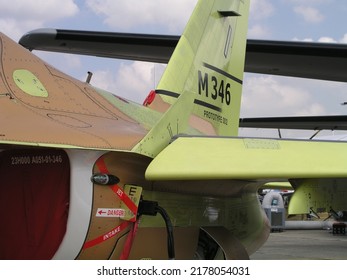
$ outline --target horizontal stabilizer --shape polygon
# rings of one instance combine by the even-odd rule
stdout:
[[[332,178],[347,177],[347,142],[284,140],[252,138],[188,137],[179,137],[174,141],[153,160],[146,171],[146,178],[150,180],[190,180],[229,179],[247,179],[251,180],[262,179],[268,179],[275,180],[293,178]]]

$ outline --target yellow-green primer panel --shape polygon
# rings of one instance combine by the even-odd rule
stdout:
[[[46,89],[41,82],[31,71],[24,69],[18,69],[13,72],[13,79],[16,84],[21,90],[30,95],[36,97],[48,97],[48,93]]]
[[[254,138],[225,138],[203,137],[180,137],[163,150],[150,164],[146,172],[146,178],[152,180],[175,180],[184,179],[189,180],[202,179],[271,179],[304,178],[338,178],[347,177],[347,142],[332,142],[264,139]]]

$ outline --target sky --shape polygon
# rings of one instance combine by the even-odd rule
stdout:
[[[0,31],[16,41],[26,32],[39,28],[49,28],[120,32],[161,34],[180,35],[195,5],[197,0],[43,0],[0,0]],[[347,43],[347,1],[337,0],[251,0],[251,7],[248,32],[248,39],[264,39],[273,40]],[[347,113],[347,106],[340,105],[347,100],[347,85],[343,83],[245,73],[240,117],[304,116],[321,115],[339,115]],[[33,52],[57,68],[81,80],[85,80],[88,71],[93,72],[92,84],[128,99],[141,103],[147,95],[157,84],[166,65],[149,63],[43,52]],[[256,136],[267,136],[278,135],[274,130],[255,130]],[[254,133],[254,130],[241,129],[240,134]],[[286,131],[281,133],[285,137],[294,135],[292,131]],[[313,133],[305,132],[302,137]]]

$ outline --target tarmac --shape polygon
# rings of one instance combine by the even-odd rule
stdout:
[[[333,234],[332,229],[317,229],[313,230],[309,229],[301,230],[285,230],[281,232],[272,232],[267,241],[259,250],[250,256],[250,260],[347,260],[347,234]]]

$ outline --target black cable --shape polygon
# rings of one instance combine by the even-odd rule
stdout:
[[[170,218],[164,208],[163,208],[158,205],[156,207],[157,212],[162,216],[166,224],[167,232],[167,236],[168,256],[170,260],[176,259],[175,258],[174,237],[173,234],[173,227]]]
[[[164,208],[160,207],[156,201],[141,200],[139,204],[138,210],[138,214],[139,216],[144,215],[154,216],[158,213],[162,216],[165,222],[167,231],[167,236],[168,256],[170,260],[176,259],[175,258],[175,251],[174,244],[173,227],[169,216],[167,213]]]

